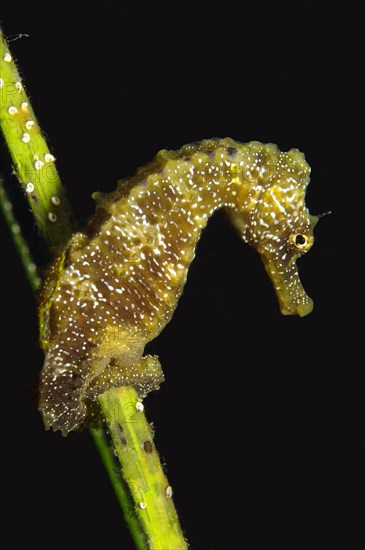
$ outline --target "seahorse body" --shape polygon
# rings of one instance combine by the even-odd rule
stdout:
[[[209,218],[217,209],[224,208],[243,240],[258,250],[276,291],[282,313],[305,315],[312,311],[312,302],[301,285],[296,267],[296,259],[310,248],[313,242],[313,228],[318,218],[310,216],[305,204],[305,193],[309,180],[310,168],[301,152],[295,149],[282,153],[275,145],[252,142],[243,144],[228,138],[208,140],[187,145],[176,151],[160,151],[151,163],[138,171],[134,177],[121,181],[116,191],[106,195],[95,194],[96,212],[84,233],[76,234],[53,264],[44,284],[40,303],[41,343],[47,354],[41,374],[39,407],[47,428],[60,429],[65,436],[69,431],[96,424],[95,402],[99,394],[114,387],[134,384],[143,395],[157,386],[164,379],[157,357],[143,356],[144,346],[157,336],[171,318],[183,289],[198,239]]]

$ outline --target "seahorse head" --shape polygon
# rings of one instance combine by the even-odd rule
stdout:
[[[294,315],[305,316],[313,310],[313,301],[306,293],[300,281],[296,264],[297,259],[311,248],[314,239],[313,234],[313,229],[318,220],[317,216],[310,215],[305,203],[305,192],[309,182],[310,168],[305,159],[304,155],[295,148],[286,153],[276,152],[276,159],[272,164],[270,177],[263,182],[257,182],[255,193],[255,204],[252,208],[249,216],[242,217],[239,222],[239,215],[233,216],[232,221],[241,234],[242,238],[259,252],[267,272],[272,282],[277,295],[281,311],[285,315]]]

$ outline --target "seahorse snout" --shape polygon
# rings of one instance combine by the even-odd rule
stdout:
[[[298,315],[302,318],[312,312],[314,305],[313,300],[309,296],[305,294],[305,301],[302,303],[296,305],[294,304],[291,305],[287,304],[280,305],[280,310],[283,315]]]
[[[261,256],[266,270],[274,287],[278,299],[280,310],[283,315],[298,315],[301,317],[308,315],[313,309],[313,301],[306,293],[301,283],[298,272],[295,259],[291,259],[287,262],[281,261],[276,261],[272,259],[266,259],[265,256]]]

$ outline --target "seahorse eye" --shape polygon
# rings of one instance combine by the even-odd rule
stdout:
[[[311,247],[313,243],[313,238],[311,234],[308,234],[299,232],[297,233],[292,233],[289,237],[287,244],[288,249],[295,253],[301,254],[307,252]]]
[[[297,234],[295,237],[295,244],[300,248],[301,248],[307,244],[307,240],[308,241],[306,236],[301,234]]]
[[[310,234],[302,233],[294,233],[290,235],[288,242],[290,249],[299,253],[303,253],[309,250],[313,243],[313,238]]]

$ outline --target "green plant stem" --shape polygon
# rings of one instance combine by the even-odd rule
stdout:
[[[115,459],[105,437],[98,431],[92,431],[93,437],[125,515],[130,515],[128,523],[133,538],[138,549],[167,550],[187,549],[187,545],[182,533],[171,496],[171,489],[164,474],[154,445],[151,430],[133,388],[123,387],[106,393],[99,398],[100,404],[115,447],[115,452],[120,462],[119,473],[114,470]],[[65,245],[75,228],[72,220],[71,209],[56,169],[54,159],[43,136],[0,28],[0,125],[6,140],[18,179],[26,193],[37,226],[52,254],[56,254],[60,247]],[[0,194],[3,212],[33,288],[38,288],[39,280],[30,274],[35,271],[29,255],[4,193]],[[131,497],[123,490],[126,484]]]
[[[40,286],[41,280],[37,273],[36,266],[33,261],[28,247],[21,233],[21,229],[14,216],[12,205],[7,196],[1,180],[0,181],[0,211],[9,230],[12,236],[13,241],[33,292],[36,292]]]
[[[149,424],[143,412],[143,406],[133,387],[122,387],[116,390],[105,392],[99,399],[122,469],[124,478],[128,484],[135,506],[135,511],[143,531],[147,534],[149,547],[158,550],[183,550],[188,547],[183,535],[172,499],[172,490],[162,468],[157,451],[153,442],[153,435]]]
[[[103,429],[96,430],[90,429],[91,435],[98,450],[103,463],[115,492],[119,504],[123,512],[124,518],[128,526],[137,549],[140,550],[145,550],[148,546],[147,540],[141,528],[134,510],[133,502],[129,496],[129,492],[125,482],[122,477],[115,458],[111,452],[105,433]]]
[[[55,165],[55,158],[51,153],[43,135],[6,42],[0,28],[0,124],[12,159],[14,171],[27,196],[32,211],[37,224],[38,231],[52,251],[56,252],[58,247],[63,245],[70,237],[75,228],[72,222],[72,212]]]

